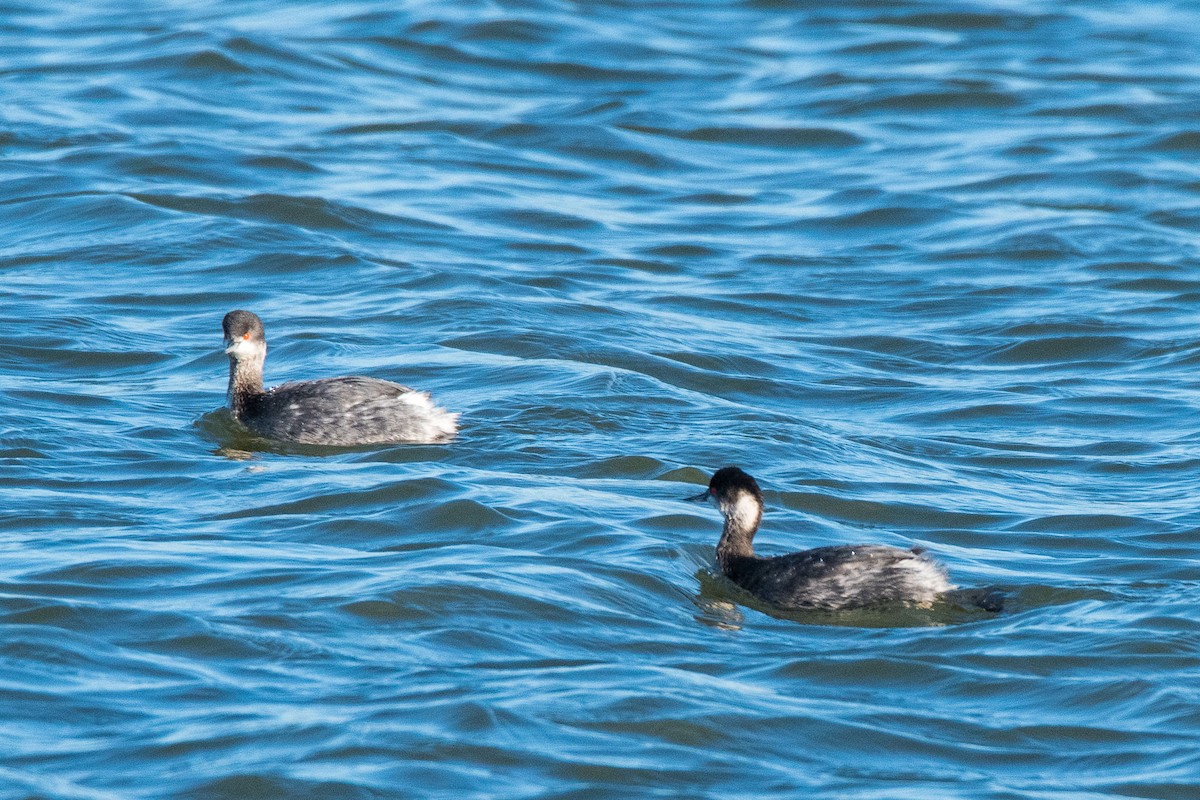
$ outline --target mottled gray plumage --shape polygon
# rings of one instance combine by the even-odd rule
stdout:
[[[366,377],[342,377],[290,383],[264,392],[262,375],[266,351],[265,333],[261,320],[252,312],[237,310],[226,315],[223,321],[226,349],[230,362],[227,402],[232,415],[256,433],[269,438],[303,444],[345,446],[408,442],[435,442],[449,438],[456,432],[456,415],[434,405],[429,395],[392,382]]]
[[[737,467],[725,467],[714,474],[706,491],[692,500],[715,499],[725,518],[725,524],[717,549],[717,559],[724,575],[763,601],[785,609],[844,609],[894,602],[928,605],[954,587],[948,582],[944,568],[919,551],[879,545],[828,546],[770,558],[756,556],[751,545],[762,515],[762,494],[755,480]]]

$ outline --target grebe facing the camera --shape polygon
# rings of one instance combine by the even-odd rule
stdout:
[[[919,550],[877,545],[828,546],[767,558],[755,555],[752,543],[763,513],[762,493],[753,477],[733,466],[717,470],[704,493],[688,499],[699,501],[714,499],[726,521],[716,551],[717,563],[728,578],[763,601],[784,609],[840,610],[896,602],[928,606],[942,594],[955,588],[948,580],[944,568]]]
[[[230,361],[227,404],[233,416],[248,428],[265,437],[299,444],[349,446],[397,443],[427,443],[443,441],[455,435],[457,415],[435,406],[429,395],[392,382],[366,377],[340,377],[289,383],[264,392],[262,375],[266,352],[264,327],[259,317],[249,311],[237,310],[229,312],[223,319],[225,351]]]

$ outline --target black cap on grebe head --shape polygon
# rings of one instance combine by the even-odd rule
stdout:
[[[710,480],[708,488],[701,494],[687,499],[695,501],[702,501],[714,499],[719,503],[732,501],[740,492],[749,493],[757,502],[762,503],[762,493],[754,478],[736,466],[727,466],[715,472]]]
[[[256,314],[243,310],[235,310],[226,314],[222,324],[224,335],[227,345],[240,341],[251,341],[256,342],[265,341],[265,333],[262,321]]]
[[[762,501],[762,493],[755,479],[751,476],[736,466],[727,466],[717,471],[711,478],[708,492],[719,501],[731,499],[741,492],[747,492],[760,502]]]
[[[260,360],[265,356],[266,348],[264,327],[259,317],[252,312],[241,310],[235,310],[226,314],[223,320],[225,351],[233,361],[244,361],[250,359]]]

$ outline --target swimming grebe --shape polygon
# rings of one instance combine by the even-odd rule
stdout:
[[[784,609],[847,609],[892,602],[927,605],[955,587],[948,582],[944,568],[919,551],[880,545],[827,546],[769,558],[755,556],[752,545],[763,511],[762,494],[755,479],[740,469],[732,466],[717,470],[704,493],[688,499],[699,501],[714,499],[726,521],[715,553],[723,573],[732,581],[762,600]]]
[[[288,383],[270,390],[263,390],[263,368],[266,352],[264,328],[260,318],[247,310],[230,311],[223,319],[225,350],[230,360],[227,404],[234,417],[253,431],[265,437],[302,444],[348,446],[393,443],[425,443],[441,441],[455,435],[457,415],[435,406],[429,395],[392,382],[366,377],[343,377]]]

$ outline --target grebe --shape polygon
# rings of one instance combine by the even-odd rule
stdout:
[[[756,556],[751,545],[763,514],[763,496],[756,481],[741,469],[732,466],[717,470],[704,493],[688,499],[696,501],[715,500],[726,521],[715,553],[722,572],[732,581],[762,600],[781,608],[838,610],[894,602],[929,605],[944,593],[955,588],[947,579],[945,569],[918,549],[904,549],[881,545],[828,546],[769,558]]]
[[[252,431],[269,438],[302,444],[348,446],[394,443],[428,443],[446,440],[455,434],[457,415],[436,406],[429,395],[392,382],[366,377],[341,377],[289,383],[264,392],[262,377],[267,345],[261,318],[246,310],[229,311],[223,321],[225,348],[230,360],[227,404],[233,416]]]

